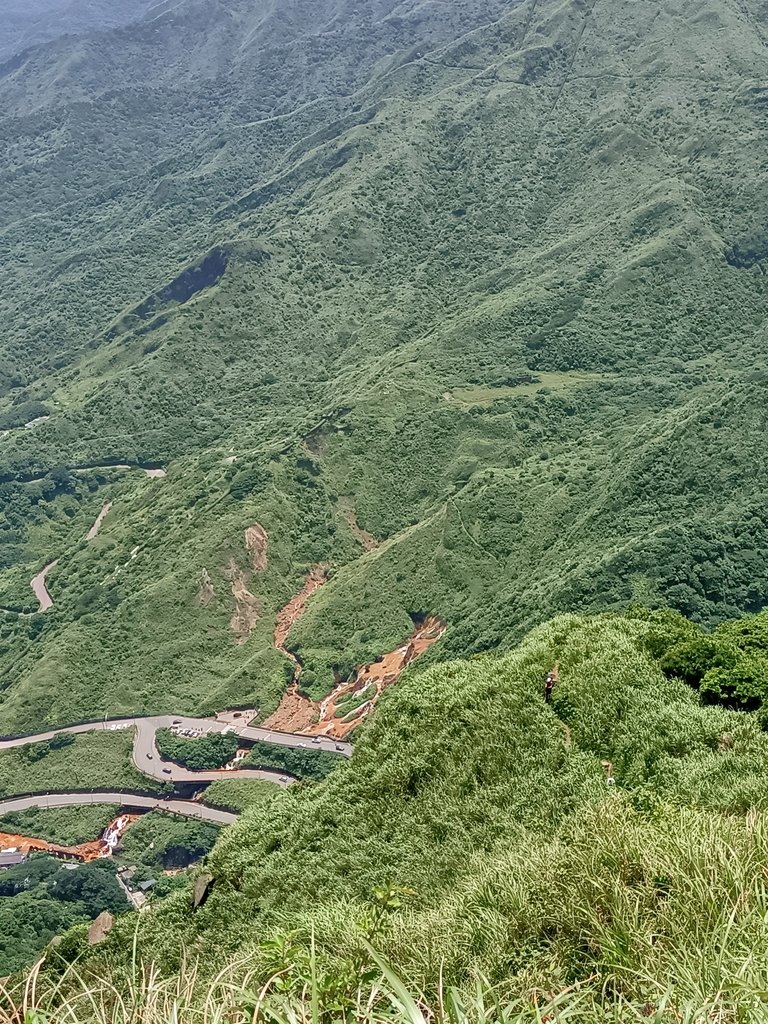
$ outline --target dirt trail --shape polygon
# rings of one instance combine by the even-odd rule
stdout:
[[[264,609],[263,601],[249,590],[245,573],[232,558],[229,563],[225,573],[230,581],[232,594],[235,602],[235,608],[230,620],[230,627],[238,645],[244,644],[260,618]]]
[[[159,467],[150,467],[139,464],[126,464],[100,464],[89,466],[76,467],[75,472],[80,473],[84,473],[102,470],[116,469],[117,470],[130,470],[135,468],[143,471],[148,478],[159,479],[166,476],[166,470]]]
[[[357,521],[353,500],[351,497],[347,496],[339,497],[338,506],[353,534],[359,542],[366,553],[380,547],[380,541],[375,537],[360,527]]]
[[[0,850],[15,850],[21,853],[42,852],[55,856],[88,862],[97,859],[110,856],[127,828],[142,816],[135,814],[126,814],[118,817],[109,825],[100,839],[69,847],[22,835],[0,832]]]
[[[326,736],[341,740],[367,717],[383,691],[397,680],[408,665],[437,641],[445,632],[445,624],[435,616],[428,616],[414,627],[414,631],[405,644],[381,656],[374,662],[359,668],[353,679],[339,683],[320,704],[299,693],[296,679],[284,696],[279,707],[264,723],[264,727],[311,736]]]
[[[199,588],[196,600],[200,606],[206,606],[215,598],[215,593],[210,575],[206,568],[202,568],[199,580]]]
[[[42,571],[33,578],[30,584],[33,591],[39,603],[39,611],[44,612],[51,608],[54,603],[46,585],[46,577],[58,565],[58,558],[44,567]]]
[[[104,519],[113,506],[113,502],[105,504],[87,534],[86,539],[90,541],[94,539],[97,535]]]
[[[268,562],[268,535],[260,524],[256,523],[246,529],[244,537],[245,541],[245,547],[251,558],[253,571],[260,573],[266,571]]]

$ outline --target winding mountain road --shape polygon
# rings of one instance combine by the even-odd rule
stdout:
[[[224,712],[221,717],[202,718],[162,715],[143,718],[132,717],[79,724],[55,729],[29,736],[0,739],[0,751],[48,741],[62,734],[81,734],[94,731],[116,731],[131,728],[135,729],[132,755],[133,763],[140,772],[160,782],[185,783],[207,783],[222,780],[246,779],[267,781],[283,788],[294,784],[296,779],[284,772],[248,768],[210,771],[192,771],[161,757],[156,744],[157,729],[172,728],[195,730],[204,734],[228,732],[246,741],[261,741],[289,747],[303,747],[330,752],[343,757],[351,757],[352,745],[323,738],[310,739],[304,736],[253,727],[233,721],[234,713]],[[148,810],[157,809],[209,821],[218,825],[231,825],[239,815],[191,800],[136,795],[125,791],[97,791],[82,793],[58,793],[26,795],[0,801],[0,814],[27,809],[112,803],[131,808]]]
[[[46,584],[46,577],[58,564],[59,558],[48,563],[31,581],[30,585],[39,603],[38,612],[42,613],[47,611],[55,604]],[[140,465],[132,466],[128,464],[115,464],[80,467],[76,467],[73,472],[84,473],[102,469],[109,469],[130,470],[137,467],[142,470],[148,478],[157,479],[165,477],[166,470],[159,467],[151,467]],[[113,502],[109,501],[102,509],[86,535],[88,541],[94,540],[98,534],[103,521],[112,508]],[[28,479],[27,483],[38,483],[46,478],[45,477]],[[19,616],[26,617],[37,613],[16,612]],[[0,609],[6,611],[14,611],[11,609]]]
[[[15,737],[0,740],[0,751],[46,741],[63,734],[80,734],[97,730],[112,731],[134,728],[133,762],[142,773],[162,782],[187,783],[201,783],[227,779],[259,779],[283,786],[291,785],[295,781],[283,772],[244,768],[230,770],[192,771],[162,758],[156,746],[157,729],[172,728],[199,730],[204,734],[229,732],[246,741],[261,741],[289,747],[322,750],[346,757],[352,756],[352,745],[317,736],[314,740],[306,736],[269,730],[229,721],[222,717],[196,717],[161,715],[149,717],[131,717],[66,726],[30,736]]]
[[[235,813],[217,809],[194,801],[136,795],[118,791],[95,791],[87,793],[39,794],[28,796],[11,798],[0,801],[0,815],[35,808],[41,809],[98,804],[114,804],[124,807],[145,810],[160,810],[179,815],[201,819],[219,825],[228,825],[234,823],[239,816]]]

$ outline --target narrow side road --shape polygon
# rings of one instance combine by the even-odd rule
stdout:
[[[86,793],[39,794],[12,798],[0,801],[0,814],[36,808],[50,808],[96,804],[116,804],[124,807],[146,810],[160,810],[173,814],[201,819],[220,825],[230,825],[237,820],[238,814],[214,808],[192,801],[154,797],[139,796],[118,791],[99,791]]]

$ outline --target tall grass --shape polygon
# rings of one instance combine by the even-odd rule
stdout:
[[[38,964],[22,984],[0,989],[0,1024],[337,1024],[555,1024],[561,1022],[584,1024],[760,1024],[768,1019],[768,992],[746,980],[742,988],[729,996],[719,992],[714,998],[678,1001],[670,990],[658,991],[653,997],[636,1002],[610,994],[591,977],[554,993],[534,990],[517,997],[505,996],[481,977],[465,992],[439,985],[437,998],[431,999],[405,983],[388,963],[372,951],[376,977],[363,978],[340,999],[329,1002],[316,973],[299,992],[284,992],[280,974],[260,985],[247,957],[232,961],[213,979],[208,978],[196,962],[187,962],[181,971],[167,979],[152,965],[137,966],[129,977],[87,976],[72,968],[51,988]]]

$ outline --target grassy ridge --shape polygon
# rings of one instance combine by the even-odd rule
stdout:
[[[353,981],[366,935],[415,990],[435,994],[438,978],[467,991],[478,974],[512,999],[537,990],[556,994],[573,986],[608,1005],[656,1003],[669,988],[674,1006],[715,998],[728,1006],[739,984],[756,986],[760,971],[749,959],[765,940],[766,895],[761,873],[766,841],[768,741],[755,717],[700,703],[695,690],[661,671],[666,654],[697,630],[679,616],[645,612],[632,616],[560,617],[534,631],[513,653],[442,665],[409,676],[388,693],[360,739],[353,758],[317,787],[291,792],[250,811],[220,839],[207,861],[216,883],[206,907],[189,919],[186,893],[174,894],[141,929],[142,952],[173,969],[186,946],[200,947],[218,963],[243,955],[257,978],[284,970],[287,989],[300,1002],[312,934],[328,987],[321,999]],[[544,702],[543,678],[557,660],[561,674],[550,705]],[[108,956],[120,956],[122,938],[117,932]],[[243,945],[244,921],[253,929],[250,943]]]

